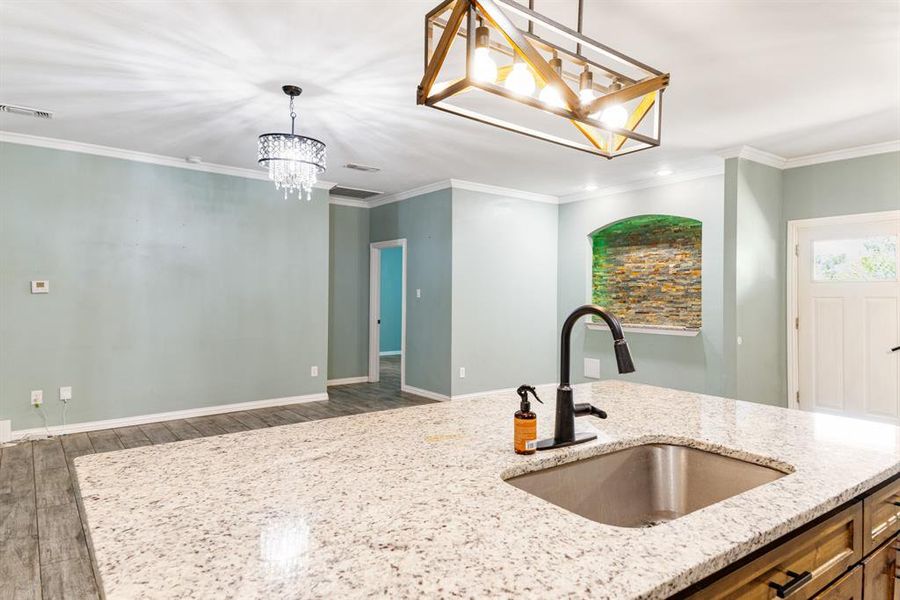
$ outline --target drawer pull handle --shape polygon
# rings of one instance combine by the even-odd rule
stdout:
[[[787,598],[794,593],[800,588],[812,580],[813,576],[811,572],[805,571],[801,573],[797,573],[792,571],[786,571],[786,573],[791,579],[787,583],[780,585],[773,582],[768,583],[769,587],[774,589],[778,598]]]

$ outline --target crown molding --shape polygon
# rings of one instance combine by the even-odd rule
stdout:
[[[512,198],[545,203],[558,204],[560,199],[556,196],[531,192],[509,188],[456,179],[450,179],[451,188],[485,193]]]
[[[703,169],[697,169],[662,177],[658,176],[651,179],[638,180],[618,185],[610,186],[591,191],[580,192],[559,198],[559,203],[564,204],[600,198],[629,192],[644,189],[666,186],[678,183],[720,175],[724,172],[724,165]]]
[[[408,190],[395,193],[378,196],[367,203],[368,207],[373,208],[419,196],[432,192],[450,188],[486,193],[505,197],[545,203],[558,204],[560,199],[555,196],[496,186],[458,179],[447,179]]]
[[[336,195],[330,195],[329,200],[329,204],[334,205],[358,208],[368,208],[371,206],[364,200],[353,198],[349,198]]]
[[[196,163],[189,163],[185,159],[112,147],[18,133],[0,130],[0,142],[19,144],[120,159],[203,172],[234,176],[243,178],[268,181],[268,175],[263,171],[204,162]],[[333,182],[319,181],[314,186],[315,188],[329,190],[337,184]]]
[[[779,169],[786,168],[787,159],[772,153],[766,152],[753,147],[744,145],[726,149],[717,153],[724,159],[741,158]]]
[[[894,152],[900,152],[900,140],[891,141],[828,152],[792,158],[786,160],[786,168],[794,168],[829,162],[856,158],[879,154]]]
[[[723,159],[736,158],[742,158],[783,170],[788,169],[862,157],[891,152],[900,152],[900,140],[885,142],[814,154],[788,158],[760,150],[751,146],[740,146],[723,150],[718,153]]]

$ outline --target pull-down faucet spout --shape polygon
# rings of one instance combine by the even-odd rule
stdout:
[[[587,403],[574,404],[570,375],[571,332],[576,323],[583,317],[590,314],[600,316],[610,328],[614,342],[614,350],[619,373],[633,373],[635,368],[619,321],[611,312],[594,305],[583,305],[571,313],[564,322],[561,333],[560,361],[560,382],[557,391],[554,437],[538,441],[537,450],[544,450],[583,443],[597,438],[595,434],[585,433],[576,434],[574,430],[574,420],[576,416],[594,415],[606,419],[606,413],[600,409]]]

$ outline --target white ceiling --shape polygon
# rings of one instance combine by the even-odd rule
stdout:
[[[673,75],[666,97],[662,147],[609,161],[415,105],[415,92],[423,67],[423,16],[438,0],[304,0],[289,2],[2,2],[0,6],[0,101],[55,110],[52,122],[0,114],[0,129],[178,157],[200,155],[205,162],[255,168],[257,134],[289,126],[282,83],[297,83],[305,89],[298,103],[301,132],[326,141],[329,149],[328,181],[392,193],[452,177],[553,195],[575,194],[591,183],[603,187],[650,177],[662,165],[682,171],[718,165],[715,151],[745,143],[787,158],[900,139],[900,2],[890,1],[586,1],[584,33]],[[573,26],[576,0],[536,0],[536,10]],[[382,167],[378,174],[359,173],[341,167],[349,161]]]

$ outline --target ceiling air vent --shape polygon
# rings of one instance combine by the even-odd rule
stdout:
[[[356,163],[348,163],[343,167],[353,170],[372,173],[378,172],[381,170],[380,168]]]
[[[366,199],[381,194],[381,192],[369,190],[361,189],[340,186],[331,187],[330,194],[333,196],[339,196],[347,198],[360,199]]]
[[[44,119],[51,119],[53,116],[53,112],[45,110],[9,104],[0,103],[0,112],[5,112],[25,116],[29,116]]]

